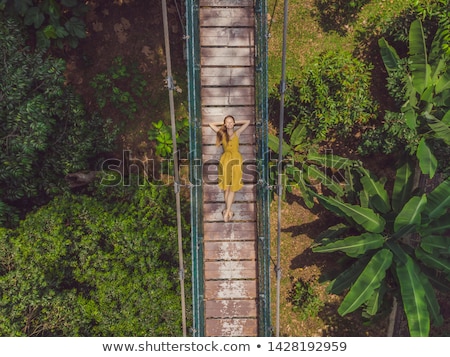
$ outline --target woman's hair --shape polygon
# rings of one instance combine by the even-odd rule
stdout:
[[[232,118],[233,120],[233,122],[235,122],[235,118],[233,116],[229,115],[228,115],[224,118],[223,123],[223,124],[217,133],[216,140],[216,145],[219,146],[220,146],[224,137],[226,138],[227,144],[230,138],[229,137],[226,126],[225,127],[225,122],[227,118]]]

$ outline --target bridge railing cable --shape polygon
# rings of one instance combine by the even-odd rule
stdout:
[[[280,250],[281,242],[281,207],[282,193],[283,171],[282,139],[284,128],[284,96],[286,88],[285,78],[286,76],[286,47],[288,19],[288,0],[284,0],[284,12],[283,35],[282,58],[282,69],[280,85],[280,106],[279,129],[278,165],[278,180],[277,184],[278,202],[277,227],[277,255],[276,278],[276,324],[276,336],[279,337],[280,323],[280,293],[281,271],[281,248]]]
[[[170,45],[168,25],[167,4],[166,0],[162,0],[163,24],[164,29],[165,49],[167,68],[167,85],[169,92],[169,99],[171,122],[173,149],[174,171],[174,187],[176,199],[177,224],[178,236],[179,266],[180,291],[182,310],[182,325],[183,335],[185,338],[187,334],[186,321],[186,313],[184,281],[184,265],[183,252],[182,235],[181,212],[180,187],[178,159],[178,152],[176,138],[176,130],[175,115],[174,98],[173,94],[174,88],[171,67]]]

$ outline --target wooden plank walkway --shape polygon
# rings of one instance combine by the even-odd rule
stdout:
[[[255,128],[255,21],[253,0],[199,0],[200,38],[200,65],[202,132],[203,191],[203,239],[204,302],[205,336],[258,336],[258,272],[256,198],[256,182],[258,175],[256,171]],[[215,134],[209,127],[207,123],[221,121],[228,114],[235,116],[236,120],[249,119],[251,124],[240,138],[240,148],[244,162],[244,187],[236,194],[233,209],[235,214],[231,222],[225,223],[221,213],[225,207],[223,193],[217,186],[218,164],[222,149],[215,146]]]

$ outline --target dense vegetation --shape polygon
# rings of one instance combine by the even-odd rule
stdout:
[[[449,201],[450,105],[450,57],[448,51],[448,38],[450,23],[447,1],[418,2],[412,2],[394,17],[383,15],[368,17],[364,28],[359,28],[356,50],[323,51],[315,55],[296,73],[288,71],[285,111],[287,123],[283,131],[283,156],[288,159],[285,174],[286,190],[300,193],[301,199],[311,209],[317,204],[343,218],[337,226],[330,227],[318,237],[314,252],[336,254],[342,265],[342,271],[331,282],[328,291],[345,296],[338,310],[339,314],[346,315],[362,307],[364,318],[372,319],[390,309],[393,299],[400,300],[408,320],[409,333],[414,336],[428,336],[431,324],[441,325],[443,321],[435,292],[448,292],[449,268]],[[350,2],[357,8],[346,18],[338,5],[350,4],[345,1],[316,1],[318,13],[329,20],[325,30],[339,33],[344,38],[365,2]],[[363,166],[372,156],[391,155],[393,176],[378,178]],[[440,178],[427,190],[419,183],[436,176]],[[278,152],[278,138],[271,134],[269,145]],[[372,74],[385,77],[382,86],[372,78]],[[271,104],[277,104],[278,93],[274,89]],[[380,172],[388,172],[387,168],[380,168]]]
[[[0,50],[2,54],[2,65],[0,69],[0,146],[0,223],[12,226],[17,223],[19,217],[35,205],[41,205],[46,202],[54,195],[63,191],[67,185],[64,179],[68,173],[89,169],[91,160],[100,154],[111,150],[116,133],[110,122],[101,118],[97,113],[87,113],[81,97],[75,94],[72,88],[65,85],[65,63],[62,59],[49,56],[42,50],[32,51],[26,44],[26,39],[23,31],[15,20],[7,18],[0,11]]]
[[[147,185],[140,185],[94,188],[95,195],[79,195],[67,194],[54,198],[50,203],[27,216],[16,229],[0,229],[0,336],[179,336],[181,332],[181,314],[178,275],[177,235],[174,209],[166,203],[174,200],[173,190],[169,187]]]
[[[286,168],[287,188],[294,188],[309,209],[318,204],[342,218],[342,225],[330,228],[314,248],[315,252],[336,254],[344,269],[329,288],[345,297],[338,312],[344,315],[362,307],[364,316],[371,319],[390,309],[393,298],[404,304],[411,335],[428,335],[431,325],[443,322],[435,293],[448,287],[449,268],[448,255],[449,172],[450,22],[447,0],[421,1],[397,0],[381,5],[373,1],[319,0],[306,2],[291,1],[294,26],[303,36],[290,35],[284,138],[284,154],[294,164]],[[71,192],[64,178],[70,173],[96,170],[103,153],[111,151],[118,132],[103,112],[106,102],[115,109],[123,122],[133,121],[146,82],[118,56],[109,69],[94,76],[88,86],[96,89],[97,112],[90,111],[64,78],[65,62],[54,54],[67,45],[74,48],[85,38],[84,1],[0,0],[0,165],[0,335],[57,336],[173,336],[181,334],[176,234],[172,187],[154,186],[139,177],[132,185],[110,185],[115,175],[101,176],[92,184]],[[147,130],[149,139],[155,141],[155,157],[164,159],[171,154],[171,140],[167,126],[158,117]],[[279,76],[279,52],[271,51],[269,65],[271,122],[276,122],[279,93],[275,81]],[[391,154],[395,175],[379,179],[364,167],[371,157]],[[302,300],[309,300],[309,311],[319,311],[324,305],[315,298],[302,298],[313,293],[300,279],[291,286],[291,299],[300,310]],[[443,184],[430,193],[412,186],[413,176],[439,177]],[[271,23],[271,45],[276,48],[281,42],[281,27]],[[181,121],[178,130],[181,144],[186,144],[187,121]],[[321,156],[316,151],[337,149],[345,158]],[[320,31],[308,32],[306,18],[321,26]],[[361,294],[361,285],[372,277],[371,287]],[[276,135],[270,136],[270,148],[278,150]],[[312,189],[319,181],[324,189],[322,194]],[[126,82],[135,80],[134,93]],[[354,251],[354,242],[363,248]],[[326,42],[318,37],[326,32]],[[185,235],[190,227],[184,221]],[[364,13],[364,21],[357,20]]]
[[[89,111],[84,101],[65,80],[66,62],[56,55],[66,42],[75,48],[86,33],[81,19],[84,9],[79,1],[0,1],[0,14],[0,137],[0,336],[178,336],[182,334],[177,231],[174,191],[172,187],[152,185],[141,177],[134,177],[126,170],[127,177],[117,177],[118,171],[98,173],[99,164],[116,148],[118,129],[100,112]],[[67,179],[70,174],[89,174],[91,183],[72,189]],[[182,218],[183,235],[188,237],[189,225]],[[126,114],[132,115],[134,109],[128,105]],[[184,250],[188,253],[188,239]]]

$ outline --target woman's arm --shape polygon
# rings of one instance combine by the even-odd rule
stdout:
[[[240,125],[240,127],[235,131],[235,135],[239,136],[249,125],[250,124],[250,120],[244,120],[240,121],[236,121],[235,123],[236,125]]]
[[[215,132],[218,132],[222,126],[223,124],[223,122],[216,122],[212,123],[209,123],[210,128]]]

